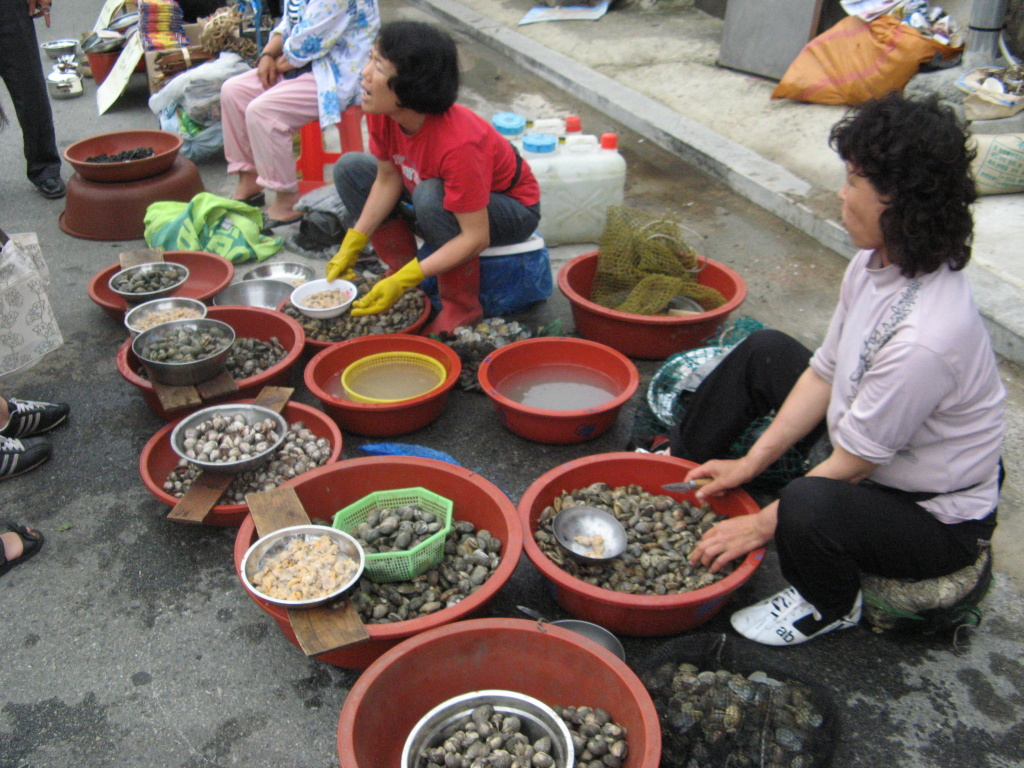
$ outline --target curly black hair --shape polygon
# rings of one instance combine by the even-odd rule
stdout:
[[[968,142],[968,135],[951,108],[940,104],[936,96],[914,99],[893,92],[885,97],[868,101],[856,108],[831,129],[829,144],[857,173],[866,177],[888,205],[880,216],[880,224],[889,259],[898,266],[905,277],[934,272],[946,263],[954,271],[963,269],[970,259],[973,221],[970,205],[978,197],[970,165],[977,151]]]
[[[396,75],[389,79],[389,85],[398,98],[399,105],[417,112],[429,114],[443,114],[455,103],[459,88],[459,64],[457,47],[451,36],[436,26],[427,23],[408,21],[394,21],[381,26],[376,43],[378,54],[396,67]]]

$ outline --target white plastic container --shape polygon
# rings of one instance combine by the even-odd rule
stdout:
[[[524,138],[524,155],[540,185],[541,193],[541,217],[538,232],[548,246],[575,243],[598,243],[605,227],[608,206],[623,204],[626,163],[618,151],[616,134],[603,134],[599,143],[595,137],[582,136],[545,152],[531,151],[527,149],[533,137],[527,133]]]
[[[571,115],[564,118],[544,118],[526,121],[524,134],[552,134],[563,144],[567,137],[581,132],[581,124],[579,116]]]

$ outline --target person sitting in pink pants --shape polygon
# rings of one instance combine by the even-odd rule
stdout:
[[[318,119],[323,128],[340,123],[342,111],[358,102],[360,76],[380,24],[377,0],[287,0],[281,22],[274,30],[259,57],[256,68],[226,80],[221,91],[222,124],[228,172],[239,176],[233,198],[261,207],[265,202],[263,188],[274,190],[276,198],[266,212],[266,227],[271,228],[296,221],[302,216],[294,207],[299,197],[292,138],[304,124]]]

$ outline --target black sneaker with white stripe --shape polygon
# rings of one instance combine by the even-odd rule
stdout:
[[[7,402],[10,415],[7,425],[0,429],[0,436],[11,438],[20,438],[45,432],[59,425],[68,417],[70,406],[64,403],[56,403],[9,398]]]
[[[4,480],[30,470],[46,461],[51,456],[52,448],[49,442],[44,438],[33,438],[17,439],[0,436],[0,480]]]

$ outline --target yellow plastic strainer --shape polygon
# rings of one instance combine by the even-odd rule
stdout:
[[[395,403],[421,396],[439,387],[448,375],[445,367],[437,360],[427,355],[411,352],[401,351],[371,354],[352,363],[342,371],[341,382],[348,396],[356,402],[375,403]]]

